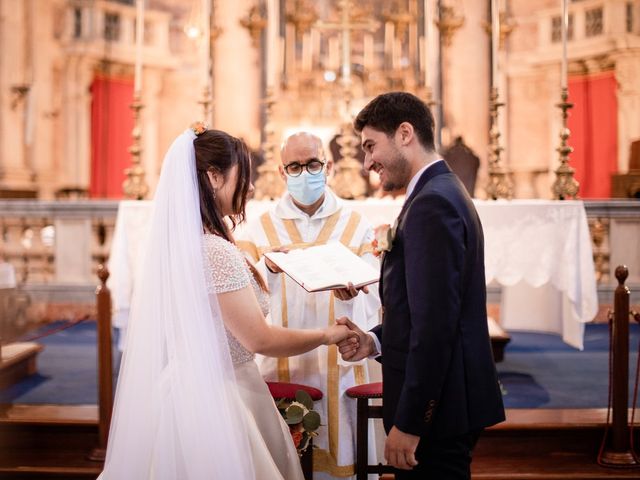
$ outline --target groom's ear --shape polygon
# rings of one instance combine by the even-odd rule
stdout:
[[[405,146],[409,145],[415,136],[415,132],[414,128],[412,124],[408,122],[402,122],[396,130],[396,136],[395,134],[396,140],[400,146]]]

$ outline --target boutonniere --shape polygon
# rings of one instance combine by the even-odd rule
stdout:
[[[373,252],[375,256],[379,256],[391,250],[396,233],[398,223],[397,219],[393,226],[385,224],[379,226],[374,229],[374,239],[372,242]]]

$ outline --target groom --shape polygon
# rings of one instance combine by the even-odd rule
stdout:
[[[391,248],[383,255],[380,291],[383,307],[383,323],[366,334],[346,319],[340,319],[358,332],[359,344],[344,342],[339,347],[344,360],[353,361],[378,355],[383,368],[383,402],[384,424],[388,435],[385,446],[385,458],[389,464],[400,469],[396,479],[469,479],[472,450],[483,428],[505,420],[504,410],[492,355],[487,324],[483,234],[479,218],[465,187],[434,150],[434,121],[429,109],[419,98],[407,93],[396,92],[379,95],[358,114],[355,123],[365,155],[365,167],[378,173],[385,191],[407,188],[406,201],[399,215]]]

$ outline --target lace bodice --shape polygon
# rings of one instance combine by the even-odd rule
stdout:
[[[263,314],[267,315],[269,311],[269,295],[261,289],[252,274],[242,254],[236,246],[219,236],[205,233],[203,240],[203,244],[205,263],[205,272],[208,292],[217,294],[242,289],[251,283]],[[225,326],[226,333],[233,364],[239,364],[254,359],[254,354],[248,351],[232,334]]]

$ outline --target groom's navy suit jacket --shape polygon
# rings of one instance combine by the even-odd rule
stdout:
[[[487,323],[483,233],[481,224],[474,206],[463,185],[443,160],[430,166],[423,172],[400,214],[396,234],[390,251],[385,254],[381,266],[380,295],[384,309],[382,324],[372,330],[380,339],[382,348],[384,425],[388,432],[394,425],[403,432],[430,438],[453,437],[504,421],[504,410],[492,355]]]

